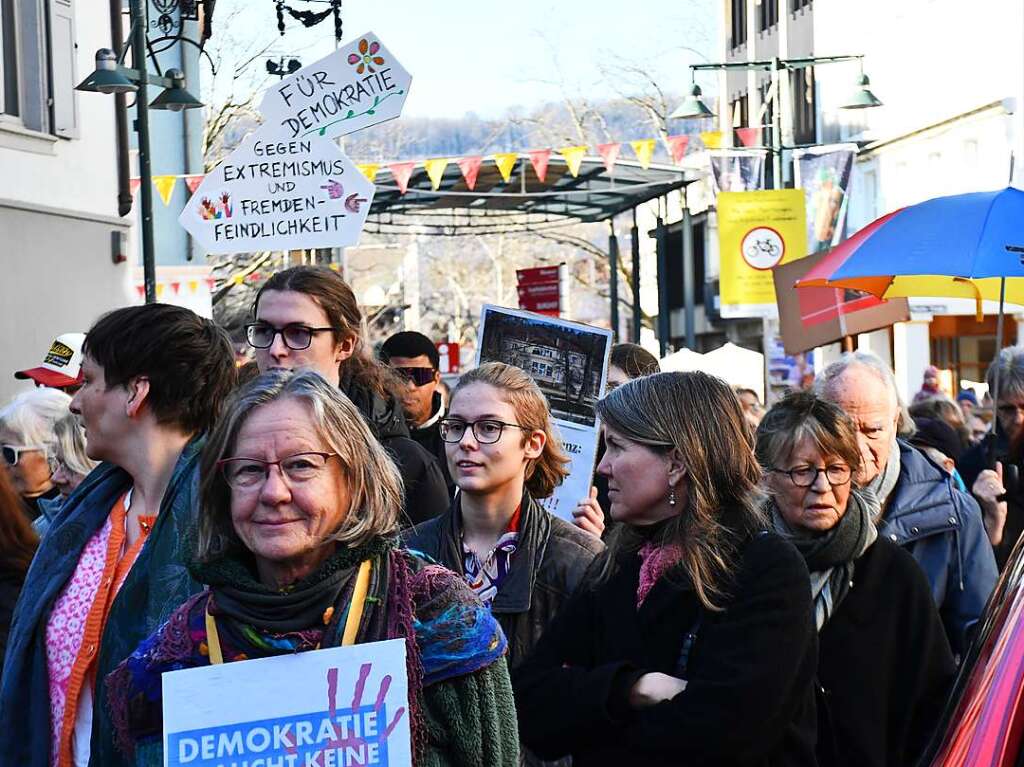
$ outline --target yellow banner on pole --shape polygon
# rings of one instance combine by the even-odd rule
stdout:
[[[642,168],[646,169],[649,167],[656,144],[656,139],[648,139],[636,140],[629,142]]]
[[[574,178],[578,175],[582,160],[588,148],[586,145],[573,146],[563,147],[558,150],[559,154],[565,159],[568,169]]]
[[[508,183],[513,169],[518,158],[518,153],[499,153],[492,156],[504,182]]]
[[[737,192],[720,192],[717,198],[717,210],[719,237],[721,316],[726,317],[776,317],[777,309],[772,269],[776,266],[804,257],[807,245],[805,200],[803,189]]]
[[[438,190],[445,170],[450,160],[446,158],[436,158],[430,159],[424,161],[424,166],[431,183],[433,190]]]
[[[157,190],[162,201],[165,206],[169,205],[177,180],[176,176],[171,175],[152,176],[153,183]]]

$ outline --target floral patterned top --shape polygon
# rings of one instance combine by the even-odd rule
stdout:
[[[467,548],[463,539],[462,546],[464,576],[470,587],[486,607],[490,607],[502,583],[510,570],[513,557],[518,547],[521,506],[512,515],[508,528],[485,558],[481,559],[476,553]]]

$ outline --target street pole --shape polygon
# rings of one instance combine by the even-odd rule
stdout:
[[[641,338],[642,314],[640,299],[640,278],[641,272],[640,259],[639,233],[637,224],[636,207],[632,211],[632,226],[630,230],[631,242],[632,270],[632,308],[633,318],[632,341],[639,345]]]
[[[141,205],[141,238],[145,295],[145,302],[149,304],[157,301],[153,225],[153,209],[148,106],[146,37],[147,19],[146,0],[131,0],[131,14],[132,44],[133,63],[140,73],[136,95],[136,129],[138,140]]]
[[[610,230],[608,251],[610,272],[609,279],[610,319],[613,341],[618,341],[619,325],[618,284],[619,250],[619,246],[614,227],[614,219],[609,219]]]
[[[683,261],[683,281],[686,348],[696,352],[695,315],[695,283],[692,220],[687,199],[687,189],[684,185],[680,192],[682,206],[681,229],[681,237]]]

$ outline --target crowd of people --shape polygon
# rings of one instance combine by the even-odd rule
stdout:
[[[259,290],[246,334],[255,362],[239,371],[227,333],[186,309],[158,304],[114,310],[84,333],[60,336],[42,366],[17,372],[37,384],[0,409],[0,640],[6,648],[0,681],[0,763],[49,767],[163,764],[161,676],[163,672],[391,639],[405,641],[413,762],[418,765],[901,765],[914,763],[931,738],[999,572],[1024,526],[1017,474],[1024,434],[1024,348],[1002,349],[989,376],[999,375],[995,433],[974,427],[981,409],[974,395],[947,400],[932,374],[908,411],[888,366],[872,354],[848,353],[821,372],[810,391],[790,394],[765,412],[755,394],[701,373],[661,373],[656,358],[632,343],[612,347],[606,396],[596,404],[602,427],[593,487],[564,521],[543,505],[567,475],[569,463],[543,393],[523,370],[495,361],[465,372],[448,395],[433,342],[413,330],[395,334],[373,354],[353,291],[335,271],[298,266],[276,274]]]

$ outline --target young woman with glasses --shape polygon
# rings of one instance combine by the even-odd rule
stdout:
[[[255,360],[261,373],[275,369],[309,368],[319,373],[330,383],[340,388],[358,408],[374,433],[398,464],[405,490],[404,511],[411,521],[417,523],[441,514],[448,506],[449,498],[443,475],[435,458],[410,438],[401,401],[402,382],[372,357],[365,335],[363,317],[351,288],[337,273],[322,267],[298,266],[276,273],[260,289],[254,304],[254,322],[246,327],[248,343],[255,349]]]
[[[591,560],[604,547],[597,539],[545,511],[538,501],[549,496],[566,475],[567,458],[553,427],[546,400],[534,381],[521,369],[497,362],[484,364],[463,375],[453,393],[447,417],[440,422],[450,471],[459,492],[449,512],[404,534],[410,549],[424,552],[463,577],[500,622],[509,642],[509,662],[513,670],[531,649],[564,601],[574,592]]]

